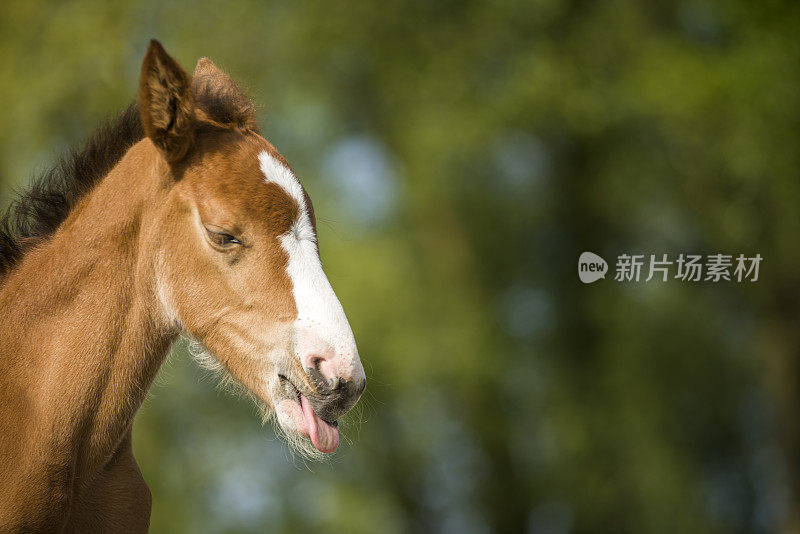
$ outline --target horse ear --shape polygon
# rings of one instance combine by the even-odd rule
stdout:
[[[254,105],[248,97],[228,75],[220,69],[207,57],[203,57],[198,61],[193,76],[193,87],[199,109],[207,114],[211,120],[225,124],[232,124],[246,130],[258,131],[258,127]]]
[[[225,73],[221,70],[207,57],[203,57],[198,60],[193,76],[193,79],[204,76],[217,77],[223,76],[229,80],[230,80]]]
[[[142,65],[139,88],[139,107],[145,133],[170,163],[177,162],[184,157],[193,143],[195,126],[194,101],[191,79],[179,64],[167,54],[161,44],[156,40],[151,40]]]

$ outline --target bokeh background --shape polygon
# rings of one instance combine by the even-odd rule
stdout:
[[[0,201],[2,205],[57,153],[86,137],[100,119],[124,107],[134,97],[140,63],[149,39],[156,36],[187,69],[207,55],[247,88],[258,104],[264,133],[291,162],[315,202],[325,269],[349,316],[369,378],[367,394],[344,427],[347,441],[328,463],[309,465],[294,459],[270,428],[262,428],[250,403],[221,391],[178,345],[163,369],[134,426],[134,450],[154,496],[152,532],[414,532],[485,533],[800,532],[800,337],[797,322],[800,305],[800,160],[800,4],[790,1],[625,0],[459,1],[119,1],[41,2],[5,0],[0,7]],[[757,283],[579,282],[576,262],[585,249],[609,259],[625,254],[761,254],[764,258]]]

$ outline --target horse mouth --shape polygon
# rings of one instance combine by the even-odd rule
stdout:
[[[302,435],[310,439],[314,447],[322,453],[332,453],[338,448],[339,440],[338,421],[325,421],[314,410],[308,398],[290,379],[283,375],[279,375],[282,397],[278,404],[281,411],[287,413],[292,420],[296,431]]]

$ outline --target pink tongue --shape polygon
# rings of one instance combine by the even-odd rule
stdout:
[[[309,431],[309,436],[314,446],[321,452],[326,453],[330,453],[335,451],[339,444],[339,435],[338,428],[334,427],[317,416],[306,396],[301,394],[301,405],[304,418]]]

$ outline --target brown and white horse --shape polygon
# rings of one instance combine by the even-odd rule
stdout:
[[[134,417],[172,343],[183,331],[203,344],[238,382],[255,397],[292,442],[303,443],[316,454],[334,451],[340,442],[336,420],[354,406],[365,386],[365,376],[348,321],[321,267],[312,202],[283,157],[259,133],[252,105],[232,81],[209,60],[201,59],[191,77],[153,40],[142,65],[138,103],[96,133],[82,152],[76,152],[38,181],[8,212],[0,239],[0,532],[140,532],[148,529],[151,497],[131,451],[131,429]]]

